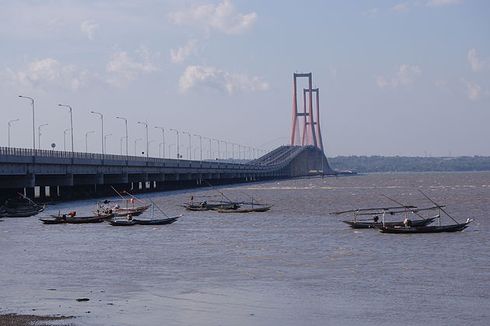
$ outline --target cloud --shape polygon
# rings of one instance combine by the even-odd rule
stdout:
[[[113,86],[122,87],[126,86],[132,81],[136,79],[139,75],[151,73],[159,70],[158,66],[153,62],[159,58],[160,54],[158,53],[152,53],[146,48],[143,47],[136,51],[137,59],[133,59],[126,51],[120,51],[113,54],[106,66],[106,71],[109,75],[106,81]]]
[[[409,5],[406,3],[399,3],[391,8],[392,11],[399,12],[405,12],[409,10]]]
[[[34,60],[25,67],[17,71],[10,69],[7,70],[8,79],[13,83],[19,86],[44,89],[51,86],[73,90],[77,90],[84,86],[88,78],[88,73],[85,71],[80,69],[73,65],[65,65],[52,58],[44,58],[46,59]]]
[[[427,2],[427,6],[432,7],[440,7],[450,5],[454,5],[459,4],[463,2],[462,0],[430,0]]]
[[[225,0],[217,5],[211,4],[196,5],[184,10],[170,13],[168,17],[171,22],[177,25],[188,25],[202,27],[206,29],[216,30],[228,34],[241,34],[251,29],[257,21],[257,13],[253,12],[245,14],[238,13],[230,0]]]
[[[99,26],[99,25],[92,21],[88,20],[81,22],[80,28],[81,32],[86,35],[89,40],[93,40],[94,38],[95,32],[98,30]]]
[[[411,84],[421,75],[422,71],[417,65],[413,65],[401,64],[395,76],[391,78],[387,78],[383,76],[377,76],[376,81],[378,87],[383,88],[389,88],[387,87],[395,88],[399,86],[406,86]]]
[[[227,92],[229,94],[242,91],[265,91],[269,89],[269,84],[258,77],[250,77],[246,75],[230,73],[211,66],[188,66],[185,70],[179,81],[179,87],[182,92],[186,92],[194,88],[209,88]]]
[[[476,101],[481,98],[482,90],[481,86],[476,83],[472,81],[468,81],[462,78],[462,82],[465,84],[466,88],[466,92],[468,99],[472,101]]]
[[[489,58],[482,60],[480,59],[476,49],[473,48],[468,51],[467,58],[472,70],[476,72],[481,71],[488,69],[490,69],[490,60]]]
[[[197,42],[196,40],[189,40],[184,46],[177,49],[171,49],[170,53],[171,57],[171,61],[174,63],[180,63],[184,61],[187,57],[196,52],[196,48]]]

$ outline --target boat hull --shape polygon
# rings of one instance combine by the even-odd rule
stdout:
[[[145,225],[162,225],[171,224],[177,221],[181,216],[178,216],[174,217],[162,219],[146,220],[133,219],[135,220],[132,220],[136,222],[136,224]]]
[[[439,226],[425,226],[413,227],[415,226],[409,227],[379,227],[379,231],[383,233],[404,234],[430,233],[454,232],[462,231],[467,227],[469,223],[462,223],[458,224]]]
[[[383,223],[382,222],[360,221],[342,221],[347,224],[352,228],[357,229],[379,228],[383,227]],[[433,218],[435,217],[421,220],[413,220],[412,222],[412,226],[417,227],[422,226],[426,226],[434,222],[435,218]],[[386,222],[385,221],[384,226],[389,227],[402,227],[404,226],[403,221],[397,221],[395,222]]]

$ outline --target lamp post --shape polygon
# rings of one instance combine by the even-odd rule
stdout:
[[[149,153],[150,144],[155,143],[153,142],[157,142],[154,140],[150,140],[148,143],[148,155]]]
[[[41,128],[48,125],[48,123],[44,123],[46,124],[42,124],[38,126],[38,149],[41,149]]]
[[[217,151],[218,149],[217,154],[217,158],[219,161],[220,157],[220,140],[216,139],[214,139],[212,140],[216,141],[217,145]]]
[[[65,152],[66,150],[66,134],[69,130],[70,132],[70,128],[68,128],[64,130],[63,135],[63,142],[64,146],[63,148]]]
[[[175,129],[171,129],[169,130],[174,131],[176,132],[177,146],[177,158],[180,159],[180,155],[179,150],[180,152],[179,136],[179,131]]]
[[[195,137],[199,137],[200,143],[200,161],[202,161],[202,138],[204,138],[200,135],[198,135],[194,134]]]
[[[120,155],[123,155],[123,140],[128,138],[126,137],[122,136],[124,137],[120,137]],[[127,154],[126,152],[126,156],[128,156]],[[127,147],[126,148],[127,150]]]
[[[35,113],[34,104],[34,100],[33,98],[21,95],[18,96],[21,98],[29,99],[31,101],[32,109],[32,137],[33,141],[32,145],[32,149],[35,150]]]
[[[73,133],[73,121],[72,108],[70,105],[62,104],[58,104],[58,106],[67,108],[69,110],[70,116],[70,124],[71,142],[71,149],[72,153],[74,152],[74,148]]]
[[[111,134],[107,134],[105,135],[104,136],[104,144],[105,152],[107,152],[107,138],[113,135]]]
[[[101,120],[101,153],[104,154],[105,154],[105,149],[104,142],[105,144],[104,137],[104,123],[103,114],[99,112],[94,111],[90,111],[90,113],[95,114],[99,116]]]
[[[92,133],[95,133],[95,131],[87,131],[85,134],[85,152],[88,153],[88,135]]]
[[[142,140],[142,138],[138,138],[134,140],[134,153],[136,157],[137,155],[137,142],[141,140]]]
[[[146,132],[146,155],[148,159],[149,156],[149,148],[148,131],[148,122],[137,122],[137,123],[145,126]]]
[[[118,116],[117,119],[120,119],[125,121],[125,130],[126,146],[126,156],[128,156],[128,144],[129,140],[128,135],[128,122],[127,118],[121,117]],[[121,156],[122,154],[122,148],[121,150]]]
[[[171,156],[171,150],[174,145],[175,144],[168,144],[168,154],[170,158]]]
[[[153,128],[160,129],[162,133],[162,152],[161,154],[162,158],[165,158],[165,135],[164,128],[162,127],[156,126]],[[159,147],[160,149],[160,146]]]
[[[16,119],[8,121],[8,147],[12,146],[11,145],[11,127],[13,123],[18,121],[21,119]]]
[[[208,137],[202,136],[202,138],[207,139],[209,142],[209,159],[211,159],[212,153],[211,149],[212,139]]]
[[[187,134],[189,138],[188,137],[189,141],[189,155],[188,157],[190,161],[192,159],[191,150],[192,150],[191,141],[192,136],[189,132],[183,131],[182,132],[183,134]]]

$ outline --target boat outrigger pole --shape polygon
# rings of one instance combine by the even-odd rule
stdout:
[[[426,218],[421,215],[415,210],[411,208],[409,208],[409,206],[404,205],[396,200],[387,196],[383,194],[381,195],[388,199],[404,207],[405,207],[411,212],[415,214],[422,219],[425,220]]]
[[[430,198],[423,192],[419,189],[418,190],[421,194],[435,205],[449,217],[455,222],[458,224],[460,223],[454,218],[445,210],[444,210],[443,206],[442,206],[438,204]]]

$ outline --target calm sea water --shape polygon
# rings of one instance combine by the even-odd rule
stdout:
[[[113,227],[107,224],[71,225],[43,225],[37,218],[7,219],[0,223],[0,312],[76,315],[76,325],[481,325],[489,325],[490,318],[490,173],[440,173],[436,174],[377,174],[355,177],[302,179],[250,184],[219,188],[228,196],[237,199],[247,199],[249,195],[275,205],[269,213],[228,215],[211,212],[186,212],[182,219],[169,226]],[[448,211],[462,221],[469,217],[475,220],[468,229],[460,233],[413,235],[390,235],[371,230],[352,230],[328,212],[356,207],[392,205],[381,193],[405,202],[421,206],[431,205],[416,189],[422,189],[434,199],[448,205]],[[217,194],[214,189],[147,194],[169,214],[181,213],[177,205],[188,200],[190,196]],[[76,209],[80,215],[93,209],[94,201],[74,201],[51,206],[46,213]],[[90,298],[89,302],[76,302],[81,297]]]

